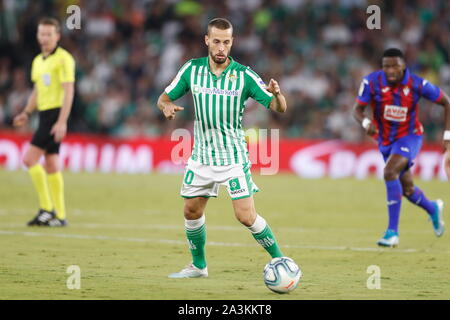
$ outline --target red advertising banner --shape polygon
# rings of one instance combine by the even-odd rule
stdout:
[[[384,165],[383,160],[375,144],[353,144],[337,140],[274,139],[270,138],[267,143],[259,138],[258,143],[249,143],[249,158],[253,164],[252,172],[263,174],[275,174],[279,172],[294,173],[303,178],[319,178],[326,177],[337,178],[354,177],[360,179],[372,176],[382,177]],[[60,156],[64,169],[74,172],[87,171],[111,172],[132,174],[153,172],[176,173],[183,172],[185,162],[190,154],[192,143],[190,136],[181,134],[177,136],[156,138],[141,138],[119,139],[96,135],[72,134],[65,139],[60,150]],[[14,132],[0,132],[0,167],[9,170],[17,170],[23,168],[21,160],[31,138],[29,135],[20,135]],[[442,166],[443,160],[442,149],[439,144],[424,145],[415,162],[413,169],[414,174],[418,177],[425,180],[434,179],[446,180]]]

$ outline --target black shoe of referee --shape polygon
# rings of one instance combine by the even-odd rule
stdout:
[[[63,227],[67,226],[67,221],[66,219],[62,219],[54,218],[50,220],[43,226],[56,227]]]
[[[50,211],[42,210],[44,209],[39,209],[38,213],[37,214],[32,220],[27,223],[28,226],[39,226],[48,225],[48,222],[53,219],[54,219],[56,215],[54,210]]]

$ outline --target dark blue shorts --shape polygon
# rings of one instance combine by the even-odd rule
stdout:
[[[405,171],[412,167],[414,163],[413,161],[417,156],[420,150],[422,145],[423,137],[416,135],[408,135],[397,140],[390,145],[384,146],[379,144],[379,149],[383,156],[385,163],[391,154],[396,154],[404,157],[408,159],[408,165]]]

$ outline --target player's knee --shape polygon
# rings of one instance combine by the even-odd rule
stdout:
[[[250,206],[246,207],[236,208],[235,213],[235,215],[238,221],[242,224],[248,227],[252,225],[253,224],[256,217],[256,213],[254,213],[252,207]]]
[[[23,160],[22,160],[24,165],[28,168],[32,167],[38,163],[39,162],[35,160],[30,157],[24,157]]]
[[[54,163],[47,163],[46,161],[44,168],[45,166],[45,170],[48,174],[52,174],[58,172],[59,170],[58,166]]]
[[[240,223],[247,227],[250,227],[254,222],[255,218],[250,214],[239,214],[241,215],[236,215],[236,217]]]
[[[195,220],[201,218],[201,217],[203,214],[203,212],[200,207],[194,204],[185,204],[184,209],[184,217],[188,220]]]
[[[384,171],[384,180],[388,181],[395,180],[399,178],[399,174],[396,170],[389,168],[385,168]]]
[[[414,185],[404,185],[402,186],[403,190],[403,195],[407,197],[411,196],[414,192]]]

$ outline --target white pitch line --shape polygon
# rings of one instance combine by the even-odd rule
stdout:
[[[127,237],[115,237],[99,235],[95,236],[91,235],[69,234],[61,233],[54,234],[34,232],[20,232],[16,231],[0,230],[0,235],[17,235],[33,237],[50,237],[74,239],[101,240],[118,241],[148,243],[159,243],[181,245],[186,245],[186,241],[166,239],[133,238]],[[322,246],[300,245],[281,245],[282,248],[303,249],[328,250],[329,251],[348,251],[371,252],[407,253],[415,253],[422,252],[426,253],[435,252],[450,254],[450,251],[434,251],[430,250],[404,249],[362,248],[357,247],[335,246]],[[257,247],[257,244],[232,243],[226,242],[217,242],[211,241],[206,244],[212,246],[235,247]]]
[[[184,231],[184,224],[182,223],[175,225],[149,224],[119,224],[97,223],[70,223],[70,226],[74,228],[93,229],[110,229],[133,230],[175,230]],[[273,227],[273,231],[282,232],[311,233],[324,232],[324,229],[312,228],[290,227]],[[245,230],[245,227],[240,225],[232,226],[228,226],[224,225],[220,226],[216,225],[207,225],[207,230],[232,231],[236,231]],[[327,230],[338,230],[341,232],[363,233],[365,234],[371,231],[369,229],[355,228],[335,228]],[[0,223],[0,228],[20,228],[25,226],[25,223],[21,224],[15,223]],[[418,231],[416,230],[411,230],[407,233],[418,234],[428,234],[432,232],[429,230]]]

